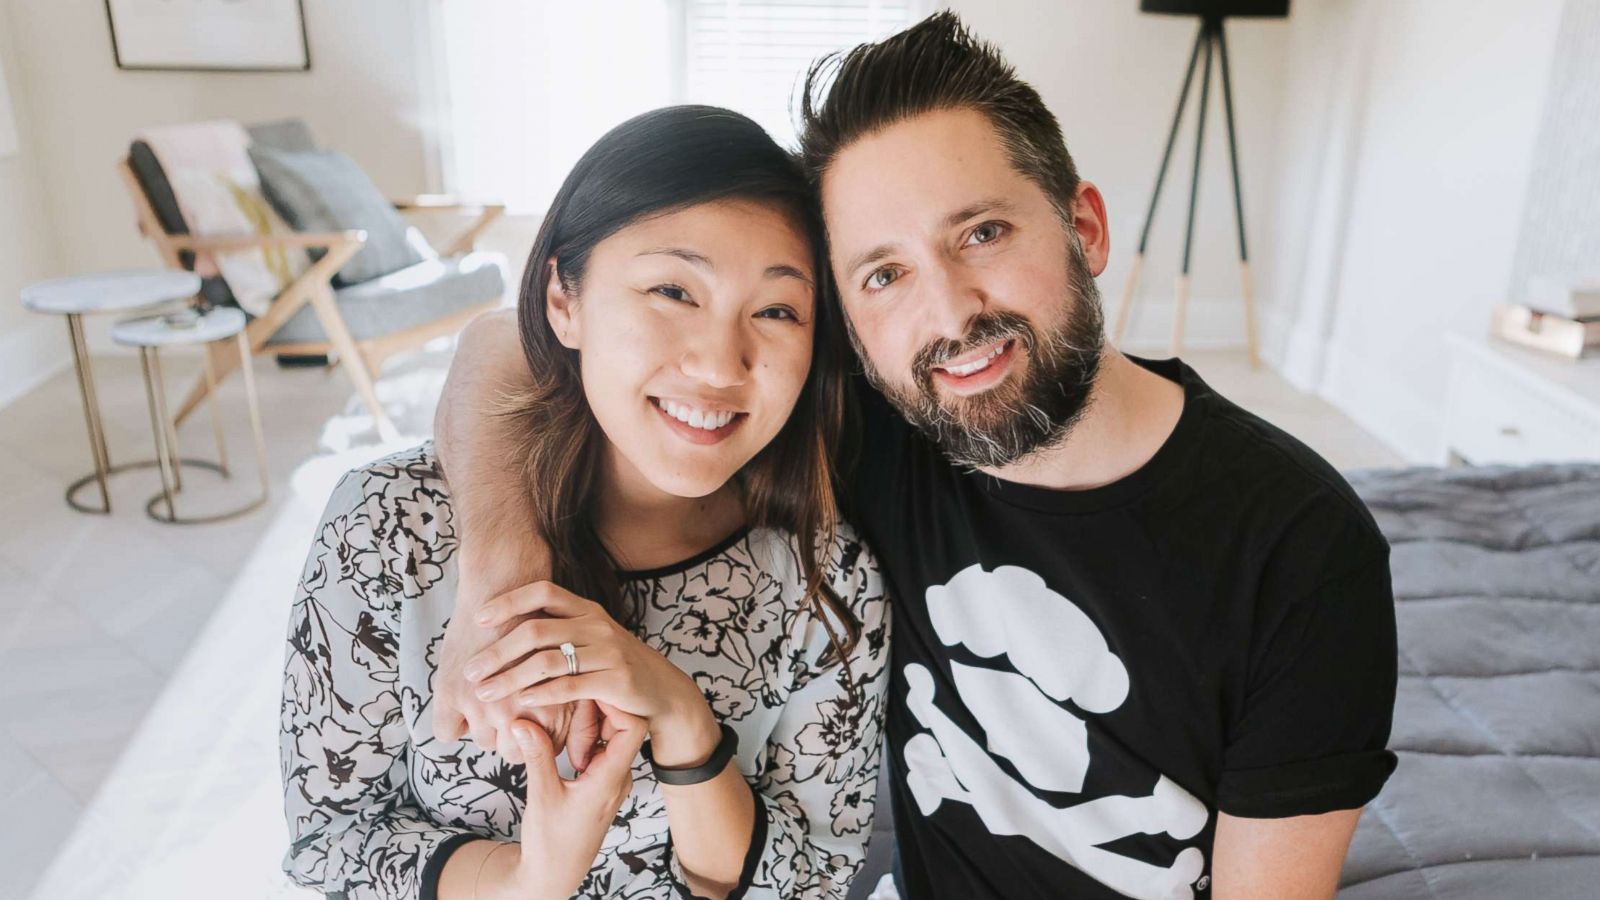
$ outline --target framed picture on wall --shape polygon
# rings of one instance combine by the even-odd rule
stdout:
[[[120,69],[137,70],[236,71],[305,71],[311,67],[302,0],[105,0],[116,64]]]

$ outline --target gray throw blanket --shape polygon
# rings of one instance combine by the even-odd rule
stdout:
[[[1391,746],[1400,755],[1397,771],[1362,817],[1344,871],[1340,900],[1555,900],[1600,898],[1600,465],[1430,470],[1358,471],[1349,477],[1391,542],[1399,640],[1399,683]]]

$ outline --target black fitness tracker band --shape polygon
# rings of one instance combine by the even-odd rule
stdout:
[[[648,738],[641,747],[641,754],[650,764],[657,781],[662,784],[681,786],[693,785],[711,780],[720,774],[737,751],[738,735],[728,724],[720,723],[721,737],[709,760],[704,765],[682,768],[668,768],[657,765],[653,758]]]

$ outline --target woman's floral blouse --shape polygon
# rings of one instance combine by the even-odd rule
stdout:
[[[304,568],[290,616],[281,708],[281,770],[291,845],[282,864],[296,882],[352,898],[431,897],[444,858],[456,845],[477,838],[517,841],[525,802],[525,769],[471,743],[439,740],[431,734],[432,684],[439,647],[455,601],[457,536],[449,496],[429,442],[345,474],[332,496]],[[864,625],[847,667],[829,655],[828,631],[800,602],[803,595],[794,544],[786,535],[762,529],[744,531],[690,561],[648,572],[625,573],[624,589],[644,606],[642,639],[696,679],[716,715],[739,733],[737,766],[755,788],[758,821],[742,884],[746,897],[840,897],[864,856],[878,777],[889,615],[878,565],[851,530],[845,527],[830,549],[829,582]],[[633,784],[577,897],[590,898],[689,896],[672,851],[663,799],[646,763],[635,760]]]

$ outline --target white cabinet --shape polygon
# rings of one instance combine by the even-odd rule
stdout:
[[[1487,337],[1452,336],[1450,377],[1442,450],[1446,461],[1480,464],[1519,464],[1555,461],[1600,461],[1600,358],[1569,360],[1546,355]]]

